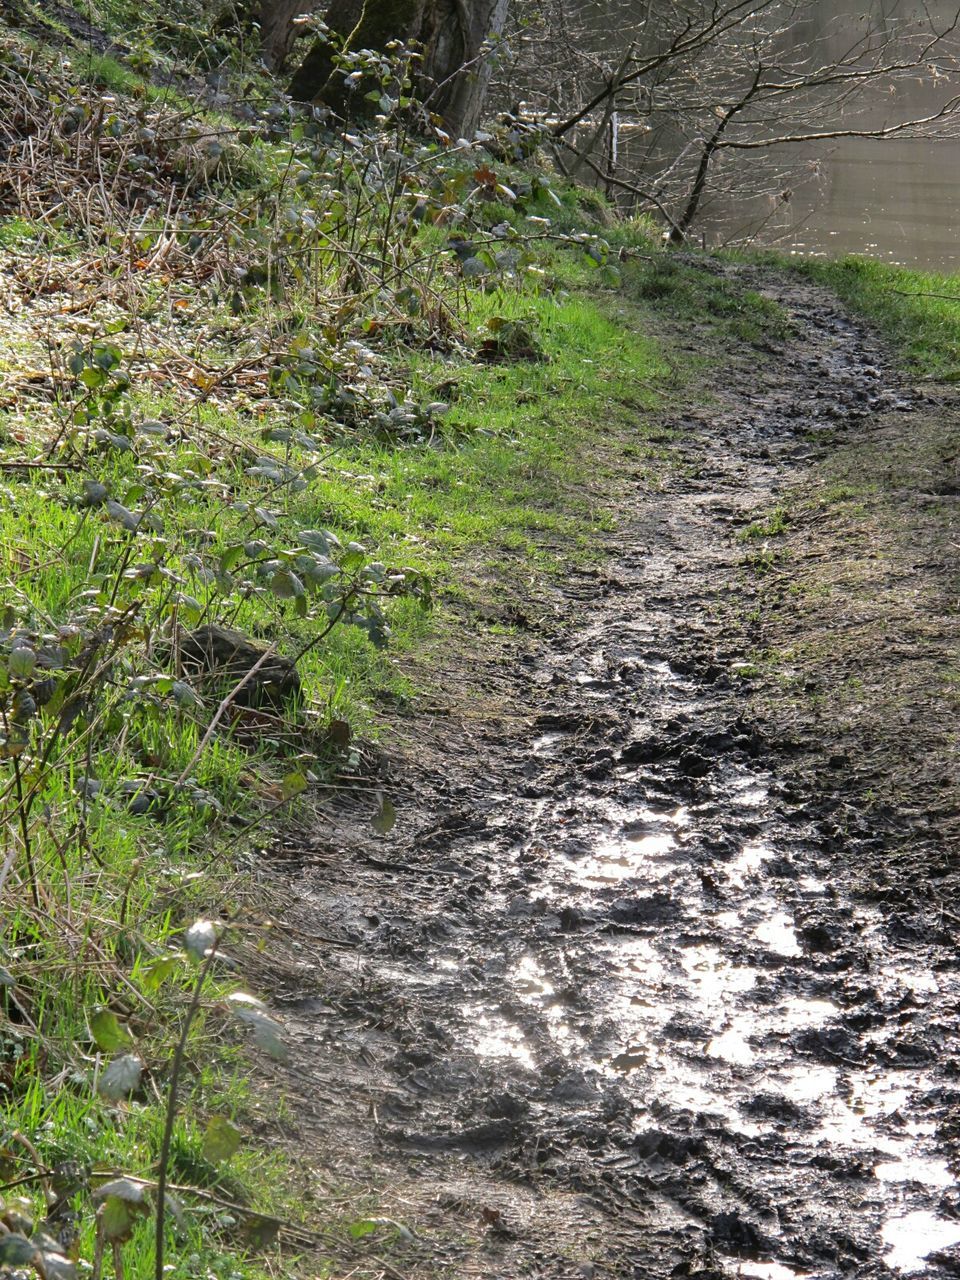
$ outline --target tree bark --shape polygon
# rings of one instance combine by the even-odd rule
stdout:
[[[418,38],[424,45],[424,95],[430,109],[441,117],[447,130],[456,137],[471,135],[479,124],[492,72],[491,57],[482,53],[486,41],[501,36],[506,21],[509,0],[430,0],[424,7]]]
[[[491,74],[490,61],[484,50],[484,41],[502,34],[509,0],[331,0],[324,20],[346,50],[369,49],[383,51],[391,40],[418,41],[423,51],[419,91],[428,109],[441,118],[447,131],[456,136],[472,132],[479,121]],[[320,101],[347,115],[352,99],[335,69],[328,44],[317,42],[292,78],[289,91],[298,101]],[[351,96],[362,99],[362,93]]]
[[[281,71],[289,56],[298,31],[293,20],[303,13],[311,13],[317,9],[317,0],[261,0],[259,7],[259,19],[262,55],[266,64],[271,71]]]

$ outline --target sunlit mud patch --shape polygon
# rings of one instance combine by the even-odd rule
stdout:
[[[756,1052],[751,1046],[743,1032],[734,1026],[713,1037],[709,1040],[706,1050],[708,1056],[726,1061],[738,1065],[749,1065],[756,1059]]]
[[[479,1007],[464,1006],[463,1012],[469,1031],[470,1048],[481,1058],[511,1058],[530,1070],[534,1069],[535,1061],[521,1029],[493,1012]]]
[[[779,1263],[773,1262],[754,1262],[744,1261],[738,1263],[735,1271],[730,1273],[732,1277],[742,1278],[742,1280],[814,1280],[811,1272],[799,1271]]]
[[[723,1006],[736,995],[750,990],[756,985],[757,970],[748,966],[736,965],[716,946],[707,945],[685,947],[681,954],[681,963],[689,981],[693,999],[705,1009],[710,1010]]]
[[[758,810],[765,806],[769,799],[769,790],[766,785],[758,781],[755,777],[747,776],[730,784],[731,802],[735,805],[752,810]]]
[[[542,968],[532,956],[526,955],[521,958],[509,976],[514,990],[522,997],[538,1001],[551,997],[554,993],[554,986],[547,979]]]
[[[802,955],[802,949],[798,940],[792,919],[782,910],[773,910],[770,915],[755,928],[754,937],[772,952],[782,957],[795,957]]]
[[[598,844],[595,853],[575,864],[575,878],[585,885],[614,884],[624,880],[641,877],[645,879],[663,879],[671,874],[671,860],[667,857],[677,846],[677,839],[671,832],[659,834],[626,834]]]
[[[773,855],[773,851],[766,845],[762,843],[749,843],[744,845],[739,855],[725,866],[726,875],[735,887],[744,888],[748,882],[759,874],[765,861],[769,860]]]
[[[898,1183],[912,1182],[924,1186],[936,1188],[945,1188],[953,1185],[955,1181],[946,1162],[932,1157],[913,1155],[898,1160],[883,1162],[877,1165],[874,1170],[875,1176],[883,1182]]]
[[[830,1001],[797,997],[789,997],[772,1012],[770,1023],[772,1029],[780,1031],[791,1031],[809,1027],[821,1026],[828,1021],[837,1017],[839,1013],[838,1006]]]
[[[925,1261],[931,1254],[960,1244],[960,1222],[941,1218],[928,1211],[918,1210],[889,1219],[884,1225],[881,1234],[886,1248],[885,1261],[890,1268],[906,1274],[916,1273],[925,1270]]]

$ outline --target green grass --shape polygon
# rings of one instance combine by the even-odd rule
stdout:
[[[200,406],[176,439],[134,436],[86,452],[80,472],[8,471],[0,495],[0,574],[21,624],[49,634],[85,615],[108,617],[134,606],[147,628],[161,635],[175,588],[184,624],[222,612],[225,587],[210,578],[210,566],[254,533],[279,547],[296,546],[303,527],[330,529],[344,542],[362,542],[364,558],[430,575],[439,607],[433,616],[410,598],[387,606],[393,643],[379,650],[359,628],[340,626],[302,661],[303,712],[314,718],[252,742],[218,734],[201,754],[187,790],[162,801],[162,816],[132,813],[116,790],[124,784],[164,788],[189,767],[214,704],[176,706],[168,686],[135,683],[154,676],[156,664],[135,637],[97,697],[91,735],[83,717],[71,731],[56,734],[58,706],[41,712],[30,728],[37,755],[49,743],[29,819],[32,877],[56,913],[32,908],[21,857],[18,907],[6,916],[1,957],[43,1039],[13,1035],[5,1046],[14,1066],[3,1093],[5,1121],[28,1136],[48,1165],[73,1158],[90,1167],[153,1177],[162,1127],[164,1070],[186,998],[187,969],[177,958],[180,930],[203,911],[230,912],[221,858],[226,841],[237,847],[234,824],[259,820],[287,773],[305,769],[323,779],[331,767],[319,738],[328,720],[348,720],[357,736],[377,736],[379,702],[415,697],[403,655],[420,651],[438,627],[490,625],[494,635],[508,629],[497,610],[517,590],[532,594],[595,550],[596,534],[611,527],[603,502],[625,447],[654,475],[670,464],[661,439],[646,441],[642,416],[668,372],[628,292],[582,292],[597,273],[550,250],[551,288],[474,290],[464,313],[463,353],[434,355],[399,345],[387,352],[390,373],[427,399],[443,384],[453,405],[432,440],[402,445],[358,428],[344,434],[316,466],[293,444],[285,457],[309,476],[300,488],[249,474],[243,443],[259,451],[266,419],[243,403]],[[192,1059],[208,1057],[211,1069],[191,1072],[177,1129],[173,1180],[198,1185],[200,1122],[225,1110],[244,1122],[246,1101],[235,1085],[222,1015],[205,1019],[192,1040]],[[87,1024],[100,1005],[119,1012],[159,1090],[115,1107],[93,1093],[96,1050]],[[261,1275],[263,1260],[244,1261],[212,1216],[190,1216],[185,1236],[170,1228],[172,1274]],[[295,651],[317,628],[282,594],[233,592],[232,624]],[[113,370],[118,398],[98,400],[94,424],[174,418],[178,404],[140,380],[132,357]],[[266,1169],[249,1143],[226,1171],[232,1197],[267,1212],[285,1206],[283,1164]],[[496,319],[520,321],[534,333],[545,358],[484,366],[469,357]],[[67,382],[55,417],[34,408],[2,450],[9,461],[48,443],[86,394]],[[131,533],[98,506],[81,505],[92,480],[132,510],[156,497],[163,524],[151,534]],[[129,1273],[148,1274],[152,1255],[150,1223],[143,1222],[125,1248]],[[177,970],[156,992],[148,986],[151,959],[173,958]],[[169,576],[158,583],[139,581],[132,569],[155,558]],[[81,1253],[90,1257],[92,1219],[82,1212]],[[48,1084],[56,1065],[69,1072],[69,1081]],[[273,510],[273,530],[250,511]],[[209,442],[212,431],[233,443],[220,449]],[[85,789],[88,776],[101,788],[93,799]]]
[[[786,336],[789,324],[787,314],[777,302],[726,277],[706,272],[699,265],[679,259],[669,250],[649,251],[638,260],[631,274],[631,289],[639,299],[652,303],[687,326],[707,325],[721,336],[724,332],[741,341],[752,342]]]
[[[805,275],[831,287],[845,303],[871,320],[892,342],[899,357],[911,370],[931,378],[952,380],[960,378],[960,277],[920,272],[855,257],[835,261],[809,260],[799,266]]]
[[[740,533],[739,537],[743,540],[777,537],[785,533],[790,523],[790,513],[785,507],[779,506],[764,519],[752,523]]]

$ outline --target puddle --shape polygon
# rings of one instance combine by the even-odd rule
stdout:
[[[554,995],[554,987],[546,978],[542,969],[532,957],[524,955],[510,975],[514,990],[522,997],[538,999]]]
[[[753,936],[776,954],[786,957],[796,957],[803,953],[797,938],[792,919],[783,911],[775,910],[768,918],[755,928]]]
[[[637,826],[644,824],[651,826],[662,826],[668,824],[680,828],[690,826],[691,818],[689,809],[685,806],[680,806],[672,810],[657,810],[650,808],[643,808],[631,814],[629,820],[630,824]]]
[[[743,1278],[743,1280],[807,1280],[811,1273],[801,1272],[787,1266],[774,1262],[742,1262],[737,1265],[736,1271],[731,1274],[731,1278]]]
[[[708,1042],[706,1050],[708,1056],[721,1059],[735,1065],[749,1065],[755,1061],[756,1054],[742,1034],[733,1027],[719,1035],[714,1037]]]
[[[819,878],[811,876],[801,876],[797,882],[800,888],[807,894],[811,896],[820,896],[826,894],[827,890],[827,885],[825,881]]]
[[[954,1185],[955,1180],[944,1160],[916,1155],[895,1161],[878,1164],[874,1170],[875,1175],[880,1181],[896,1183],[905,1182],[915,1182],[928,1187],[944,1188]]]
[[[802,1067],[776,1078],[775,1083],[785,1098],[789,1098],[791,1102],[815,1102],[830,1095],[837,1086],[837,1067]]]
[[[934,974],[928,971],[921,971],[913,972],[902,970],[896,974],[897,981],[907,989],[915,994],[937,994],[941,988]]]
[[[747,808],[756,809],[765,804],[769,798],[769,790],[766,786],[759,784],[755,778],[747,778],[732,783],[730,789],[732,793],[731,798],[732,803]]]
[[[748,879],[758,873],[761,869],[764,861],[773,856],[772,850],[764,844],[758,843],[744,845],[737,858],[730,862],[726,868],[728,877],[732,883],[739,887],[744,887]]]
[[[685,947],[681,955],[681,963],[693,988],[692,994],[702,1005],[713,1006],[724,1003],[725,997],[751,990],[755,986],[758,970],[745,966],[734,965],[718,948],[708,945]]]
[[[849,1107],[853,1112],[866,1116],[881,1116],[890,1115],[908,1105],[912,1095],[929,1087],[926,1078],[911,1072],[883,1072],[879,1073],[856,1073],[848,1077],[849,1089]]]
[[[670,864],[656,866],[656,860],[663,858],[677,847],[676,837],[670,833],[638,835],[627,834],[601,843],[593,855],[576,864],[575,875],[579,882],[607,884],[641,876],[661,879],[672,873]]]
[[[522,1031],[511,1023],[476,1008],[464,1007],[463,1012],[472,1028],[471,1046],[481,1058],[512,1058],[532,1070],[535,1064],[533,1056],[526,1044]]]
[[[665,981],[666,974],[661,952],[655,945],[646,939],[636,938],[622,942],[607,951],[609,965],[612,971],[627,979],[639,978],[654,997]]]
[[[629,844],[634,855],[641,858],[661,856],[675,848],[677,844],[676,838],[672,834],[652,835],[643,835],[639,834],[627,834],[623,837]]]
[[[888,1266],[903,1273],[914,1273],[924,1269],[924,1260],[932,1253],[960,1243],[960,1222],[940,1218],[928,1211],[918,1210],[887,1221],[884,1225],[881,1233],[884,1244],[889,1247],[884,1259]]]
[[[810,1026],[819,1026],[839,1015],[839,1008],[829,1001],[791,997],[778,1007],[773,1016],[777,1029],[787,1031],[797,1030]]]

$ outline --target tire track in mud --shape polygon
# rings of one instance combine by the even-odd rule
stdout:
[[[534,721],[513,736],[441,741],[446,763],[402,768],[422,798],[369,867],[369,837],[343,835],[339,859],[297,881],[304,930],[340,930],[354,949],[324,956],[323,996],[291,999],[300,1094],[322,1122],[321,1149],[334,1133],[378,1185],[395,1178],[435,1241],[434,1259],[446,1275],[751,1278],[762,1279],[960,1275],[960,1206],[946,1134],[960,1102],[960,973],[951,930],[938,918],[916,927],[844,892],[843,867],[875,832],[838,828],[819,795],[801,792],[782,767],[794,744],[767,739],[749,719],[742,687],[743,638],[718,621],[745,551],[736,533],[819,453],[809,433],[825,426],[853,433],[869,414],[911,414],[918,406],[876,344],[823,293],[807,285],[767,280],[772,294],[792,312],[796,334],[764,361],[741,352],[710,403],[676,416],[687,467],[668,488],[622,513],[617,556],[602,582],[587,577],[566,592],[561,608],[586,622],[503,677]],[[428,1236],[404,1274],[427,1274]],[[472,1244],[453,1240],[468,1221]]]

